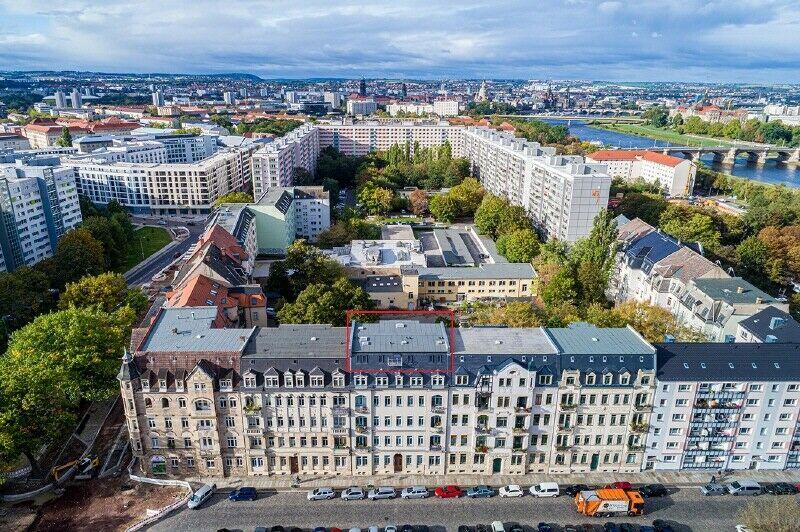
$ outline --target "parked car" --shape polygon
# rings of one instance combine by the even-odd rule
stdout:
[[[761,484],[762,492],[766,494],[777,495],[776,488],[776,484],[771,482],[762,482]]]
[[[702,494],[706,496],[723,495],[728,493],[726,487],[722,484],[716,483],[713,483],[701,486],[700,490]]]
[[[368,532],[379,532],[379,527],[374,525],[373,525],[368,528]]]
[[[367,495],[368,499],[373,500],[388,499],[392,499],[396,497],[396,492],[395,488],[391,487],[380,487],[369,490]]]
[[[461,488],[455,485],[447,485],[449,486],[437,487],[434,491],[435,496],[442,498],[456,498],[461,496],[465,493]]]
[[[570,497],[574,497],[578,493],[582,491],[586,491],[590,489],[589,485],[583,484],[574,484],[568,486],[564,489],[564,493]]]
[[[740,481],[735,481],[732,483],[727,485],[728,492],[735,496],[742,495],[747,495],[756,496],[762,494],[762,488],[757,482],[749,480],[742,480]]]
[[[240,487],[229,494],[228,498],[232,501],[245,501],[243,500],[252,501],[257,498],[257,493],[255,487]]]
[[[525,494],[522,489],[519,485],[515,485],[507,485],[499,488],[498,493],[501,498],[512,497],[521,497]]]
[[[590,523],[585,523],[581,525],[580,524],[580,528],[581,532],[595,532],[595,525]]]
[[[472,498],[483,498],[490,497],[494,495],[493,489],[487,486],[483,485],[479,485],[468,489],[465,496]]]
[[[542,522],[540,522],[537,527],[537,532],[553,532],[553,528],[550,524]]]
[[[187,502],[187,507],[191,509],[197,509],[210,498],[216,490],[216,484],[205,484],[194,492]]]
[[[472,526],[466,525],[460,525],[458,528],[457,532],[474,532],[474,528]]]
[[[158,225],[162,225],[163,226],[167,225],[167,222],[164,220],[160,220],[156,223],[158,223]]]
[[[530,494],[536,497],[556,497],[560,495],[560,492],[558,484],[554,482],[543,482],[536,485],[531,486],[529,490]]]
[[[619,481],[611,483],[605,486],[606,489],[615,489],[632,490],[633,488],[632,483],[625,481]]]
[[[620,526],[613,522],[606,522],[604,525],[604,532],[620,532]]]
[[[656,532],[674,532],[674,528],[666,521],[659,519],[657,519],[652,522],[653,528]]]
[[[322,487],[307,491],[307,500],[311,501],[314,500],[327,500],[335,498],[335,492],[332,488],[328,487]]]
[[[775,484],[781,492],[780,494],[794,494],[798,493],[798,488],[794,485],[787,482],[779,482]]]
[[[313,532],[328,532],[326,528],[324,527],[315,527],[313,530]]]
[[[647,498],[652,497],[658,497],[667,496],[669,493],[665,486],[661,484],[648,484],[639,488],[639,492],[642,496]]]
[[[509,532],[524,532],[524,528],[519,524],[517,523],[513,523],[509,525]]]
[[[365,497],[364,491],[359,487],[349,487],[341,492],[340,498],[344,500],[359,500]]]
[[[564,529],[563,527],[564,532],[580,532],[578,526],[570,524],[564,525]]]
[[[415,499],[426,498],[430,495],[428,489],[424,486],[413,486],[411,487],[407,487],[402,490],[401,495],[402,499]]]
[[[384,527],[384,532],[397,532],[397,528],[395,526],[391,525]]]
[[[495,521],[491,523],[491,528],[492,532],[505,532],[505,528],[502,522],[500,521]]]
[[[637,532],[638,528],[638,526],[630,523],[622,523],[619,525],[620,531],[621,532]]]

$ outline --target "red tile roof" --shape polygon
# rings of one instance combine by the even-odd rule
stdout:
[[[600,150],[587,155],[591,159],[599,162],[608,161],[616,161],[633,160],[640,158],[652,162],[673,167],[687,160],[681,158],[654,151],[640,150]]]
[[[203,234],[198,241],[197,249],[200,250],[208,242],[212,242],[226,255],[237,262],[240,263],[248,258],[247,252],[231,234],[220,225],[215,224]]]

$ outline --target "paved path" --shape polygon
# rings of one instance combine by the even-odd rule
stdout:
[[[187,227],[189,234],[187,238],[175,240],[146,259],[141,263],[125,274],[129,287],[138,286],[151,281],[152,276],[156,274],[176,259],[175,255],[183,254],[197,241],[203,230],[203,222],[195,222],[193,226],[186,226],[186,220],[177,219],[168,221],[166,226],[157,224],[157,218],[133,218],[133,222],[165,228]]]
[[[518,499],[443,499],[432,498],[423,500],[343,501],[339,499],[310,502],[301,493],[261,493],[261,498],[251,502],[229,502],[225,493],[218,493],[203,507],[197,510],[181,509],[149,529],[155,531],[209,531],[225,528],[249,531],[258,526],[302,527],[307,530],[317,526],[348,528],[354,526],[364,530],[371,524],[382,528],[388,525],[423,524],[431,527],[431,532],[456,531],[459,525],[488,524],[496,520],[523,524],[527,528],[545,522],[559,525],[558,531],[566,524],[593,523],[599,532],[599,526],[611,519],[594,519],[577,514],[573,500],[565,496],[540,500],[528,495]],[[651,524],[654,519],[667,519],[677,532],[694,531],[734,531],[738,515],[744,503],[742,499],[731,496],[703,497],[695,487],[674,491],[667,497],[646,500],[646,515],[639,517],[622,517],[613,521],[643,524]]]

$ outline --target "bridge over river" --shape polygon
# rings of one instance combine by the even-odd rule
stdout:
[[[748,162],[764,165],[768,157],[775,157],[779,163],[800,163],[800,147],[786,147],[767,145],[741,144],[743,145],[697,146],[672,146],[647,148],[651,151],[657,151],[670,155],[677,155],[693,161],[707,154],[713,155],[714,163],[733,165],[739,155],[746,155]],[[623,150],[641,150],[641,148],[619,148]]]

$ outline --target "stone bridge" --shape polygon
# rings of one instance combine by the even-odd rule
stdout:
[[[649,151],[658,151],[670,155],[677,155],[693,161],[707,154],[713,154],[715,163],[733,165],[739,155],[746,154],[748,161],[758,164],[764,164],[769,156],[775,156],[779,163],[800,163],[800,147],[785,147],[762,145],[730,145],[728,146],[674,146],[649,148]],[[620,148],[624,150],[631,150],[631,148]],[[633,150],[640,150],[643,148],[633,148]]]

